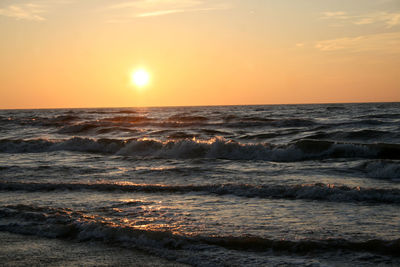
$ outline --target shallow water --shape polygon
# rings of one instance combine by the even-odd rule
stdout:
[[[400,103],[376,103],[372,104],[350,104],[200,107],[30,110],[0,110],[0,231],[80,241],[99,241],[115,247],[138,248],[165,258],[194,265],[344,265],[395,265],[400,264],[400,125]]]

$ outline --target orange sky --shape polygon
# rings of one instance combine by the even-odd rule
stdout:
[[[348,102],[400,101],[400,0],[356,0],[352,1],[330,0],[248,0],[244,1],[204,0],[123,0],[119,1],[99,0],[35,0],[19,1],[3,0],[0,4],[0,108],[120,107],[128,106],[215,105]],[[151,83],[140,90],[130,83],[131,72],[138,68],[144,68],[151,74]]]

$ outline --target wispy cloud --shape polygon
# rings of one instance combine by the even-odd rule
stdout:
[[[46,19],[42,16],[46,11],[45,7],[42,5],[31,3],[25,3],[23,4],[18,4],[10,5],[6,7],[2,8],[0,8],[0,15],[10,17],[19,20],[44,21]]]
[[[139,0],[135,1],[131,1],[114,4],[108,7],[111,9],[121,9],[130,8],[149,9],[153,9],[176,8],[184,8],[202,5],[204,1],[198,0]]]
[[[111,10],[123,10],[130,13],[127,15],[119,14],[115,17],[108,21],[113,23],[120,22],[127,22],[131,19],[135,17],[150,17],[166,15],[179,13],[190,12],[208,11],[217,10],[222,10],[231,8],[231,5],[226,2],[217,1],[197,0],[139,0],[135,1],[123,2],[111,5],[106,9]]]
[[[334,19],[345,20],[349,19],[347,12],[341,11],[336,11],[334,12],[323,12],[321,18],[324,19]]]
[[[151,12],[138,14],[137,17],[143,17],[158,16],[171,14],[176,13],[181,13],[187,11],[183,9],[176,9],[174,10],[163,10]]]
[[[316,43],[315,48],[321,51],[330,52],[335,51],[354,52],[358,52],[379,51],[387,53],[400,53],[400,32],[394,32],[392,33],[388,33],[376,34],[342,38],[327,40],[320,41]]]
[[[204,11],[219,10],[226,9],[228,8],[220,7],[215,7],[213,8],[201,8],[183,9],[167,10],[163,10],[145,13],[141,13],[136,15],[136,17],[143,17],[158,16],[171,14],[176,13],[191,12]]]
[[[65,4],[70,4],[75,2],[78,0],[31,0],[31,1],[23,3],[22,2],[16,3],[11,4],[3,6],[2,7],[0,3],[0,16],[4,16],[12,18],[17,20],[40,21],[46,21],[46,15],[54,9],[57,6]]]
[[[357,25],[365,25],[369,24],[382,23],[387,28],[391,28],[400,25],[400,12],[376,12],[364,14],[357,15],[353,15],[343,11],[337,11],[333,12],[323,12],[321,15],[321,19],[330,20],[336,22],[333,26],[338,26],[337,22],[345,23],[349,23]],[[343,26],[345,24],[340,24]]]

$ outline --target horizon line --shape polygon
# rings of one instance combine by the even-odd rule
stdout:
[[[91,107],[55,107],[33,108],[0,108],[0,111],[7,110],[54,110],[59,109],[57,110],[66,109],[117,109],[128,108],[126,109],[135,108],[171,108],[194,107],[215,107],[222,106],[220,107],[239,106],[267,106],[290,105],[315,105],[350,104],[379,104],[400,103],[400,101],[367,101],[365,102],[326,102],[304,103],[293,103],[271,104],[225,104],[219,105],[215,104],[205,105],[177,105],[155,106],[121,106],[119,107],[115,106],[101,107],[97,106]]]

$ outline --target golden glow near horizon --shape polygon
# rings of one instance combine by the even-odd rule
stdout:
[[[139,69],[132,72],[131,79],[132,83],[139,88],[141,88],[149,84],[150,80],[150,76],[148,72],[144,69]]]
[[[244,1],[230,0],[99,0],[93,1],[1,0],[0,8],[0,108],[25,108],[155,106],[258,104],[400,101],[400,0],[356,0],[348,1],[326,0],[248,0]],[[128,73],[133,66],[151,66],[146,75]]]

